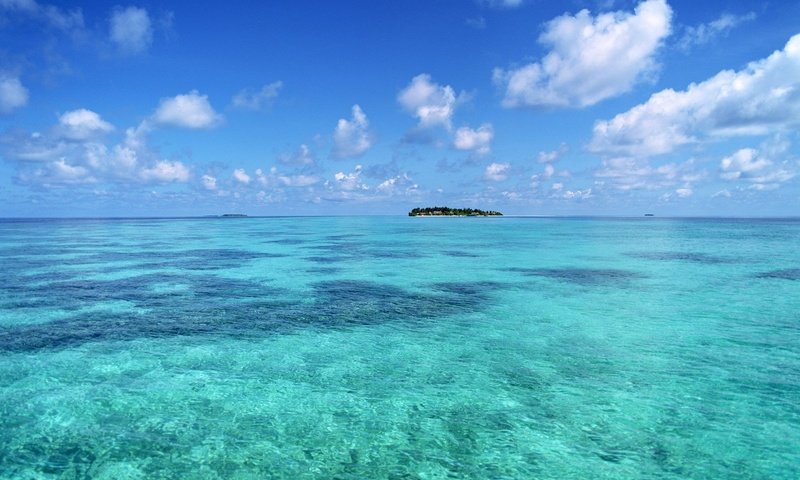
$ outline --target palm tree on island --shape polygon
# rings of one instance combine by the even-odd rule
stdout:
[[[431,207],[427,207],[423,208],[414,208],[407,214],[410,216],[486,216],[502,216],[503,214],[497,211],[486,211],[478,209],[468,208]]]

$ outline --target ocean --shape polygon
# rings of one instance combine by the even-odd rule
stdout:
[[[556,218],[418,218],[362,217],[0,220],[0,476],[4,479],[300,478],[485,479],[800,479],[800,219]]]

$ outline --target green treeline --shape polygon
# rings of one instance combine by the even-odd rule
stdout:
[[[478,209],[468,208],[431,207],[427,207],[425,208],[414,208],[407,214],[410,216],[502,216],[502,212],[492,211],[486,211]]]

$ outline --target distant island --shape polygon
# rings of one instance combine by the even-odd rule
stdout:
[[[247,215],[246,214],[238,213],[227,213],[220,216],[223,218],[240,218],[247,217]]]
[[[503,214],[497,211],[486,211],[478,209],[468,208],[431,207],[424,208],[414,208],[407,214],[412,217],[417,216],[502,216]]]

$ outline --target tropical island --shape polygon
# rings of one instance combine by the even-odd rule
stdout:
[[[431,207],[424,208],[414,208],[407,214],[412,217],[417,216],[502,216],[503,214],[497,211],[486,211],[478,209],[468,208]]]

